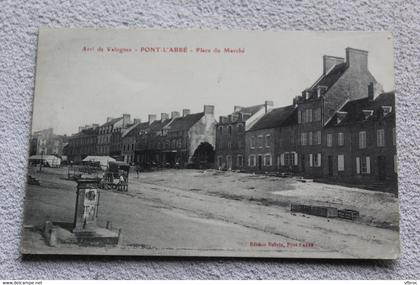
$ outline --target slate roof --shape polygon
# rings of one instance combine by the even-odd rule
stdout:
[[[361,123],[368,121],[379,120],[383,119],[383,113],[382,106],[391,106],[392,108],[391,113],[386,116],[388,117],[395,116],[395,92],[386,92],[388,93],[383,93],[378,96],[373,100],[371,100],[367,97],[360,99],[350,101],[345,104],[339,111],[348,113],[345,116],[338,125],[337,122],[337,112],[326,125],[326,127],[342,126],[350,124]],[[362,110],[374,110],[373,115],[366,120]]]
[[[149,127],[148,130],[152,132],[156,132],[162,130],[163,127],[170,123],[171,119],[167,119],[162,121],[161,120],[157,120],[152,122]]]
[[[190,114],[183,117],[179,117],[173,120],[173,121],[169,126],[169,130],[172,131],[181,131],[188,130],[197,122],[204,116],[204,111],[200,113]]]
[[[289,105],[284,107],[271,109],[271,111],[267,113],[256,122],[248,131],[252,131],[264,129],[269,129],[278,127],[286,125],[293,122],[293,113],[294,115],[296,109],[293,105]]]
[[[234,114],[244,113],[248,113],[252,115],[253,115],[257,112],[263,107],[265,106],[264,104],[260,104],[260,105],[249,106],[247,107],[243,107],[238,111],[231,113]]]
[[[344,73],[346,71],[348,67],[346,63],[344,62],[345,63],[340,63],[335,65],[331,70],[324,75],[324,74],[308,89],[304,91],[310,91],[310,99],[314,96],[316,96],[318,86],[323,86],[327,87],[327,90],[331,88],[334,84]]]
[[[134,124],[130,127],[123,133],[122,137],[135,137],[138,133],[140,130],[144,130],[148,128],[149,124],[148,122],[142,122],[144,123],[140,123]]]
[[[120,120],[124,118],[122,117],[117,118],[113,119],[108,122],[105,123],[100,126],[101,127],[112,125],[116,123]]]

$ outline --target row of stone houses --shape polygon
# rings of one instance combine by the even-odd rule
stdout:
[[[182,115],[176,111],[172,111],[170,118],[168,113],[162,113],[159,120],[154,114],[148,115],[148,122],[142,122],[138,119],[130,120],[130,114],[125,114],[118,118],[107,118],[106,122],[100,126],[96,124],[79,128],[79,132],[69,137],[69,144],[66,150],[70,161],[79,162],[89,155],[109,156],[128,163],[142,165],[146,167],[159,166],[173,166],[185,167],[190,164],[205,164],[213,166],[214,160],[215,130],[216,121],[214,115],[214,105],[204,105],[203,112],[191,114],[187,108],[183,110]]]
[[[279,108],[272,108],[273,103],[268,101],[263,105],[242,108],[236,106],[233,113],[226,117],[221,117],[217,126],[216,149],[216,167],[224,169],[237,169],[252,172],[272,172],[297,173],[306,177],[361,184],[393,185],[397,179],[397,165],[395,141],[395,93],[383,93],[382,88],[368,69],[368,51],[346,48],[346,58],[323,56],[323,72],[310,88],[304,89],[301,95],[294,98],[291,105]]]

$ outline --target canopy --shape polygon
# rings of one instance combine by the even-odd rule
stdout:
[[[113,162],[117,161],[113,158],[108,156],[88,156],[82,160],[84,161],[82,162],[99,162],[100,164],[101,168],[106,169],[108,165],[109,164],[107,163],[111,161]]]
[[[59,167],[61,164],[61,159],[53,155],[34,155],[29,157],[29,161],[43,161],[47,163],[50,167]]]

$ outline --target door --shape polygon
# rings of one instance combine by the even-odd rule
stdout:
[[[261,170],[262,168],[262,157],[260,154],[258,157],[258,169]]]
[[[333,176],[333,158],[332,156],[328,156],[328,174],[329,176]]]
[[[228,155],[227,158],[227,166],[228,170],[231,170],[232,168],[232,156]]]
[[[377,162],[378,164],[378,176],[379,180],[385,180],[386,176],[386,172],[385,157],[383,156],[378,156]]]

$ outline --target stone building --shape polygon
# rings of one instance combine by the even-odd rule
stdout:
[[[289,127],[296,122],[293,120],[296,113],[294,105],[284,107],[271,109],[258,120],[250,129],[246,131],[245,142],[245,156],[247,160],[246,167],[247,170],[253,172],[272,172],[279,171],[280,161],[283,158],[286,151],[295,151],[295,145],[289,146],[290,142],[285,140],[289,134],[289,131],[294,129]]]
[[[124,132],[127,127],[130,123],[130,114],[123,114],[123,116],[118,118],[114,118],[108,117],[106,122],[99,127],[98,139],[97,150],[97,155],[102,156],[109,156],[113,155],[119,158],[121,151],[121,133]]]
[[[37,131],[32,134],[30,140],[30,147],[29,151],[30,155],[35,155],[40,154],[62,156],[63,154],[63,148],[68,139],[67,135],[55,135],[52,128],[48,128],[43,130]]]
[[[266,101],[264,104],[246,107],[236,106],[234,108],[234,112],[227,116],[220,116],[219,121],[216,127],[216,168],[221,169],[243,169],[245,165],[245,131],[249,129],[254,123],[270,109],[274,106],[272,101]]]
[[[89,126],[79,127],[79,132],[70,136],[68,143],[66,147],[66,153],[68,161],[76,163],[80,162],[86,157],[90,155],[96,155],[97,148],[97,144],[99,129],[99,124],[93,124]]]
[[[121,153],[124,162],[129,163],[133,163],[137,161],[135,151],[136,153],[136,148],[137,140],[140,135],[140,131],[141,132],[149,127],[149,122],[146,122],[142,123],[138,120],[122,134]]]
[[[149,115],[150,126],[142,132],[137,142],[136,155],[140,164],[146,167],[154,165],[158,166],[175,167],[173,166],[184,167],[194,164],[214,163],[214,151],[216,132],[216,121],[214,117],[214,106],[208,105],[204,105],[204,112],[191,114],[189,110],[184,109],[182,116],[177,112],[172,112],[170,119],[168,114],[162,112],[161,120],[155,120],[155,115]]]
[[[324,150],[326,159],[326,163],[323,169],[323,177],[333,181],[348,182],[354,184],[364,184],[382,190],[393,189],[395,192],[397,183],[397,166],[395,120],[395,95],[393,92],[381,94],[374,99],[373,87],[371,87],[368,97],[347,102],[326,124],[325,131],[327,140]]]
[[[323,146],[326,142],[326,137],[323,128],[330,119],[346,102],[366,97],[368,93],[368,87],[371,83],[374,87],[376,95],[383,90],[368,69],[368,52],[351,48],[346,48],[346,59],[337,57],[327,56],[323,56],[323,72],[319,79],[309,88],[303,91],[301,96],[295,98],[293,103],[297,105],[298,113],[298,145],[297,149],[299,165],[299,170],[304,176],[313,177],[323,177],[323,165],[327,163],[327,159],[323,154]]]

